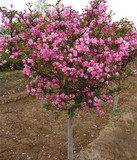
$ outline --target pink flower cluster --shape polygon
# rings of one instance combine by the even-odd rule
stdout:
[[[98,107],[101,100],[102,99],[106,100],[109,104],[112,100],[112,96],[110,89],[111,82],[128,77],[129,76],[137,73],[133,64],[134,60],[136,59],[137,45],[137,32],[134,28],[133,24],[130,22],[122,20],[119,22],[111,22],[112,16],[106,13],[107,8],[106,4],[106,0],[101,0],[97,1],[90,1],[90,7],[84,8],[81,16],[70,6],[66,7],[61,3],[51,9],[44,18],[35,10],[29,13],[23,12],[14,12],[15,26],[11,23],[4,23],[8,33],[9,32],[17,31],[8,38],[0,37],[0,51],[5,52],[6,56],[0,56],[1,61],[0,66],[10,59],[22,59],[24,66],[23,73],[28,76],[27,92],[28,92],[32,95],[41,96],[41,92],[45,94],[43,99],[51,101],[48,105],[56,108],[59,112],[65,110],[74,112],[78,108],[87,109],[91,107],[96,107],[96,109],[100,114],[104,114]],[[6,14],[7,12],[2,9],[3,15],[3,22],[6,22]],[[25,54],[25,58],[21,57]]]

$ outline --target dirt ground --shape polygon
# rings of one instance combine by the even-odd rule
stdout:
[[[0,160],[67,160],[67,117],[65,112],[56,120],[53,112],[42,108],[41,105],[41,101],[36,98],[33,98],[28,95],[25,90],[24,77],[20,71],[15,71],[11,72],[1,72],[0,75]],[[102,151],[105,150],[103,155],[105,160],[113,159],[116,160],[123,160],[117,158],[119,154],[123,154],[123,150],[116,152],[117,146],[113,147],[113,150],[109,150],[111,147],[112,141],[109,137],[115,138],[115,145],[120,143],[121,139],[123,139],[123,147],[128,144],[126,142],[130,141],[131,146],[129,150],[133,150],[132,147],[133,144],[134,150],[137,146],[137,144],[133,138],[137,136],[137,132],[135,132],[136,127],[137,115],[137,88],[135,88],[131,85],[128,91],[126,91],[120,95],[119,106],[119,111],[116,115],[112,114],[112,110],[113,104],[105,104],[102,108],[106,115],[100,115],[93,109],[87,112],[85,111],[77,111],[76,115],[73,120],[74,160],[96,160],[103,160],[102,153],[96,150],[102,146]],[[132,151],[132,155],[129,160],[137,160],[136,153]],[[129,79],[133,82],[137,83],[137,77]],[[111,131],[116,129],[120,129],[112,133],[120,133],[117,135],[112,135]],[[128,134],[128,138],[124,138],[123,132]],[[132,119],[130,117],[125,114],[131,114]],[[102,137],[106,134],[106,138]],[[110,143],[110,148],[107,144]],[[92,153],[91,150],[95,147]],[[119,137],[116,140],[116,136]],[[102,158],[99,158],[100,155]]]
[[[105,126],[103,130],[100,131],[99,136],[90,143],[86,148],[86,149],[81,150],[79,154],[78,152],[77,159],[80,160],[137,160],[137,89],[134,89],[124,93],[120,96],[119,107],[120,111],[121,112],[116,115],[113,114],[113,116],[111,115],[107,125]]]

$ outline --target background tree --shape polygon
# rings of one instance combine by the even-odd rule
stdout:
[[[48,1],[46,0],[37,0],[37,3],[36,1],[35,6],[40,13],[44,16],[45,16],[45,11],[48,11],[49,10]]]
[[[0,24],[0,33],[3,33],[5,29],[2,24],[1,26]]]

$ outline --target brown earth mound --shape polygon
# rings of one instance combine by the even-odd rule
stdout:
[[[132,110],[130,110],[131,108],[124,111],[125,112],[120,114],[122,115],[117,119],[117,121],[115,124],[110,120],[107,126],[102,130],[97,138],[89,144],[87,148],[79,153],[78,158],[80,160],[137,160],[137,124],[136,126],[137,120],[137,115],[136,111]],[[134,96],[133,102],[137,102],[137,93],[135,98]],[[129,104],[128,102],[127,106],[128,108],[131,104],[132,103]]]

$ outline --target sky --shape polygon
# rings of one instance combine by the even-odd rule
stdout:
[[[116,14],[113,18],[113,21],[117,21],[121,19],[122,18],[127,17],[129,20],[134,22],[136,27],[137,27],[137,0],[107,0],[108,10],[109,13],[109,10],[113,10]],[[26,9],[25,4],[26,3],[30,1],[30,2],[34,3],[38,0],[0,0],[0,6],[5,6],[9,8],[10,4],[13,4],[15,9],[22,10]],[[88,2],[91,0],[63,0],[61,1],[65,6],[70,5],[76,9],[76,10],[80,11],[88,5],[90,4]],[[48,3],[50,4],[54,4],[58,1],[56,0],[48,0]]]

